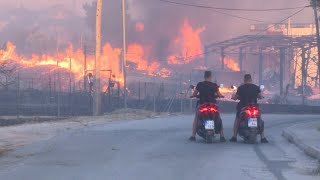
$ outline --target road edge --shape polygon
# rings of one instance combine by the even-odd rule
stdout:
[[[291,129],[292,129],[297,126],[296,125],[292,125],[294,126],[291,126],[282,130],[282,136],[288,140],[290,142],[294,144],[299,148],[307,155],[316,159],[320,160],[320,150],[312,146],[312,144],[310,144],[303,142],[303,140],[298,137]]]

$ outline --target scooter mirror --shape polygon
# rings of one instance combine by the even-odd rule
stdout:
[[[237,87],[233,85],[230,87],[234,90],[238,89],[237,88]]]
[[[264,90],[265,88],[265,86],[264,85],[260,85],[260,90]]]

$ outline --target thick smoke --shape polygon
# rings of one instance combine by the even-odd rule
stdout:
[[[182,25],[184,19],[188,19],[194,28],[206,27],[206,31],[201,34],[202,38],[203,44],[207,44],[238,36],[243,34],[247,34],[251,24],[258,23],[220,14],[211,10],[176,5],[163,2],[156,0],[127,0],[128,30],[128,38],[129,42],[147,44],[153,47],[154,52],[159,58],[167,55],[170,41],[178,35],[179,29]],[[192,3],[213,6],[236,8],[263,9],[266,8],[282,8],[308,5],[308,1],[292,0],[285,0],[280,2],[276,0],[265,1],[261,0],[251,1],[253,0],[246,0],[212,1],[208,0],[194,1],[190,1],[172,0],[177,2]],[[104,40],[110,42],[116,46],[121,48],[121,1],[117,0],[108,0],[104,2],[103,30]],[[267,23],[279,22],[298,10],[288,10],[290,11],[268,12],[226,12],[234,15],[264,21]],[[310,8],[306,8],[303,12],[292,18],[292,22],[313,22],[312,11]],[[95,6],[91,6],[91,14],[87,17],[87,21],[94,31]],[[145,24],[145,30],[142,32],[136,32],[134,28],[136,22],[141,22]]]
[[[168,48],[173,38],[177,37],[179,30],[183,23],[184,19],[188,19],[191,24],[194,28],[206,27],[206,30],[201,35],[203,45],[248,33],[249,25],[256,22],[248,21],[220,14],[208,9],[202,9],[165,3],[158,0],[127,0],[128,43],[140,43],[153,47],[150,53],[157,57],[161,57],[166,56],[169,52]],[[63,6],[56,6],[56,8],[64,8],[70,11],[63,24],[59,24],[59,27],[63,27],[59,36],[62,41],[68,41],[79,44],[81,33],[84,37],[84,41],[92,42],[94,40],[95,16],[95,5],[90,3],[94,0],[56,0],[52,1],[32,0],[19,0],[21,1],[4,2],[0,2],[0,12],[2,12],[0,19],[0,42],[3,43],[8,40],[12,41],[17,44],[19,50],[29,46],[26,42],[28,38],[34,44],[41,43],[30,39],[30,34],[36,34],[43,37],[38,37],[39,41],[46,41],[48,45],[57,40],[57,29],[53,28],[57,21],[49,19],[47,13],[56,3],[63,3]],[[267,1],[261,0],[233,0],[223,1],[201,0],[197,1],[187,0],[171,0],[177,2],[192,3],[204,5],[235,8],[278,8],[308,5],[308,1],[294,0],[282,0],[284,1],[272,0]],[[121,0],[104,0],[103,17],[103,36],[104,42],[109,42],[115,47],[121,47]],[[226,12],[239,16],[270,22],[278,22],[298,10],[289,10],[291,11],[271,12]],[[308,8],[292,19],[292,22],[313,22],[312,13],[312,9]],[[144,31],[140,32],[135,31],[135,23],[141,22],[145,25]],[[12,7],[18,7],[22,6],[26,8],[19,8],[9,11],[5,3]],[[91,29],[91,33],[87,33],[87,28]],[[86,1],[88,4],[83,7],[82,6]],[[33,50],[27,48],[24,52]],[[54,47],[47,48],[53,51]],[[78,16],[80,11],[83,16]],[[49,36],[45,35],[50,32]],[[36,46],[34,49],[39,50]]]

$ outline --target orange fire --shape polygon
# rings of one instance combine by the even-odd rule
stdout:
[[[236,72],[240,72],[240,68],[239,63],[235,61],[235,60],[230,57],[225,57],[224,62],[228,69],[229,69]]]
[[[230,88],[220,87],[219,90],[222,94],[227,93],[233,93],[234,91],[234,90]]]
[[[180,54],[174,55],[169,56],[168,61],[169,64],[185,64],[189,63],[198,57],[202,57],[203,50],[202,49],[202,44],[201,40],[200,35],[205,29],[205,27],[202,27],[194,30],[190,24],[188,20],[184,20],[183,26],[181,27],[179,36],[172,42],[171,48],[176,52],[180,52]]]
[[[163,68],[162,69],[160,63],[156,61],[150,62],[147,60],[147,56],[145,53],[145,47],[137,43],[133,43],[135,44],[130,44],[128,47],[127,55],[127,59],[128,61],[133,63],[137,66],[136,69],[138,70],[145,71],[148,75],[153,76],[160,76],[165,78],[169,76],[170,76],[171,72],[170,70]]]
[[[77,80],[78,80],[84,76],[84,54],[81,49],[75,50],[71,46],[64,51],[63,52],[59,52],[54,55],[49,55],[45,54],[41,55],[37,55],[33,54],[30,58],[19,56],[15,53],[16,46],[9,42],[6,45],[6,49],[0,49],[0,63],[9,60],[21,65],[24,67],[47,66],[54,66],[56,67],[52,70],[60,68],[68,70],[71,70]],[[112,70],[112,74],[115,75],[119,81],[121,76],[120,71],[120,64],[119,64],[121,49],[113,48],[110,44],[106,44],[103,48],[102,53],[102,65],[101,70]],[[94,56],[88,56],[87,59],[87,68],[88,72],[87,73],[91,72],[94,68]],[[106,78],[110,76],[109,72],[102,71],[101,74],[102,77]]]
[[[145,27],[143,23],[141,22],[137,22],[135,25],[135,30],[138,32],[143,32]]]

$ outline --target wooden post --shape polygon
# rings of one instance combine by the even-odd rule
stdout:
[[[101,24],[102,6],[102,0],[97,0],[96,20],[96,46],[95,69],[95,87],[94,106],[94,115],[97,116],[101,114],[101,97],[100,78],[100,71],[101,53]]]

